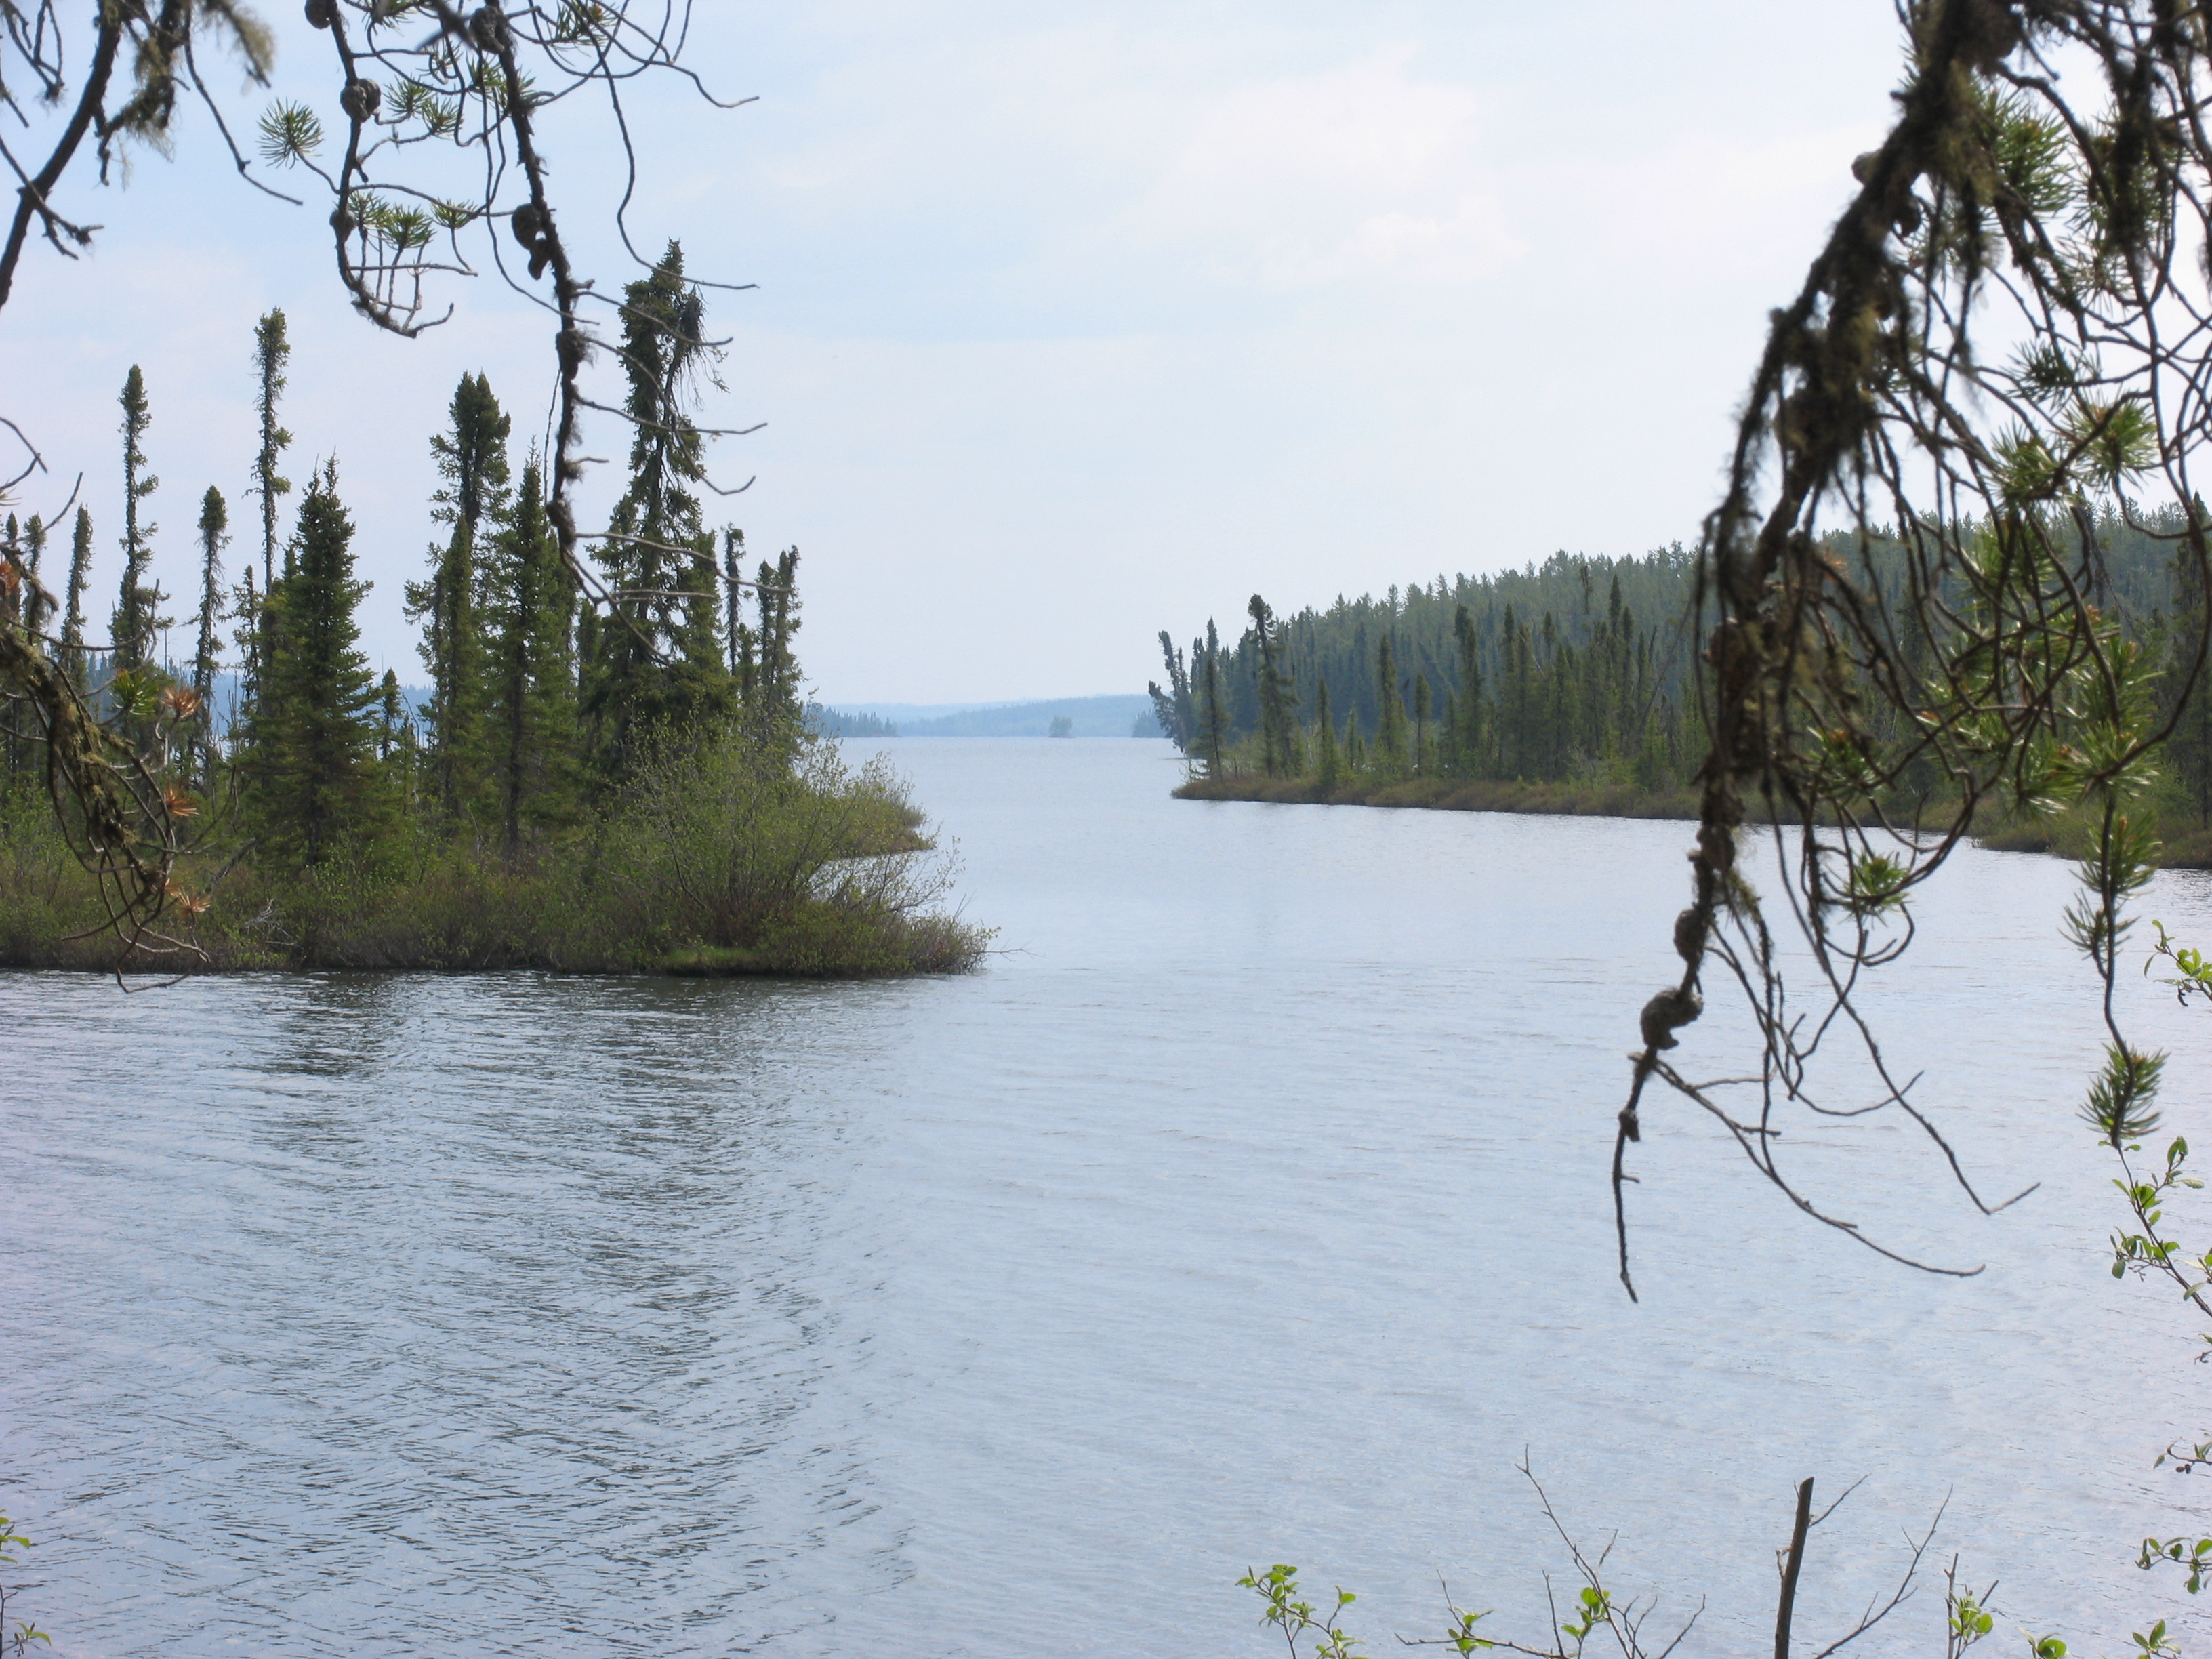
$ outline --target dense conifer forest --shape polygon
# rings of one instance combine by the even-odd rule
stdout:
[[[1694,817],[1691,772],[1706,747],[1690,655],[1711,623],[1699,616],[1694,555],[1678,544],[1628,559],[1556,553],[1542,563],[1482,576],[1443,575],[1284,617],[1255,594],[1233,641],[1212,621],[1184,647],[1164,629],[1158,637],[1165,678],[1149,685],[1160,726],[1192,763],[1187,797]],[[2167,714],[2178,716],[2157,806],[2172,858],[2194,862],[2212,852],[2212,690],[2187,684],[2180,649],[2204,600],[2173,543],[2179,516],[2148,510],[2130,521],[2109,514],[2098,527],[2106,562],[2094,603],[2166,665],[2160,681]],[[1898,546],[1836,538],[1825,549],[1830,559],[1869,565],[1876,589],[1899,595],[1914,579]],[[2028,847],[2065,842],[2064,826],[1989,825],[1996,844]],[[1922,774],[1910,790],[1938,799],[1944,781]]]
[[[1430,775],[1550,781],[1605,776],[1659,789],[1677,782],[1686,758],[1682,716],[1692,580],[1690,556],[1677,547],[1632,560],[1556,555],[1540,567],[1482,577],[1438,577],[1283,617],[1255,594],[1237,638],[1225,642],[1213,621],[1185,650],[1161,634],[1167,682],[1150,686],[1162,729],[1215,781],[1243,776],[1346,780]]]
[[[404,589],[429,689],[418,708],[392,670],[375,675],[360,646],[358,547],[335,458],[285,476],[295,438],[282,423],[290,352],[282,312],[261,318],[251,345],[259,431],[238,550],[230,501],[211,485],[198,502],[188,659],[167,656],[176,599],[152,582],[155,400],[136,366],[119,392],[120,575],[105,639],[88,619],[100,537],[88,504],[61,525],[10,515],[0,529],[6,618],[48,640],[85,702],[155,757],[156,811],[196,829],[167,933],[128,933],[125,965],[643,968],[689,971],[896,972],[969,966],[981,945],[977,933],[927,913],[943,883],[903,788],[881,767],[851,772],[809,722],[794,643],[802,623],[795,547],[748,567],[742,531],[707,522],[704,448],[691,389],[714,364],[674,245],[624,295],[623,350],[632,441],[626,489],[593,549],[607,603],[586,605],[548,521],[545,462],[535,447],[516,455],[512,418],[483,375],[464,375],[428,447],[437,471],[422,574]],[[112,966],[114,930],[52,817],[40,732],[6,732],[0,842],[0,962]]]

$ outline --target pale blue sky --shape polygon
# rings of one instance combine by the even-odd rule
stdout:
[[[1283,609],[1443,572],[1516,565],[1557,549],[1631,554],[1695,534],[1769,307],[1786,298],[1884,119],[1899,59],[1887,0],[1697,0],[1675,5],[1085,0],[1046,8],[980,0],[845,0],[786,8],[706,3],[689,58],[723,91],[760,101],[720,114],[664,88],[637,114],[652,174],[631,215],[641,246],[680,235],[696,271],[760,288],[714,301],[714,323],[732,338],[712,423],[768,427],[720,451],[726,478],[759,477],[729,514],[762,552],[795,541],[805,554],[804,665],[830,701],[1016,698],[1135,690],[1156,670],[1155,630],[1234,623],[1255,588]],[[301,458],[334,452],[359,523],[372,653],[415,676],[398,590],[423,564],[431,430],[459,372],[482,368],[528,428],[548,392],[542,321],[488,279],[465,287],[455,321],[414,344],[378,337],[337,298],[315,216],[262,199],[238,183],[195,118],[173,162],[142,156],[131,185],[89,205],[107,228],[84,265],[34,254],[0,324],[0,401],[35,424],[58,469],[83,468],[101,533],[99,615],[117,574],[113,394],[133,361],[149,374],[164,583],[189,592],[190,525],[208,483],[238,499],[252,452],[248,335],[258,312],[283,305],[298,344],[289,414]],[[565,182],[593,198],[609,182],[603,125],[554,134]],[[321,45],[285,3],[271,9],[292,76]]]

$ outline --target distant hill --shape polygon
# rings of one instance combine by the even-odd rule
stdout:
[[[1052,734],[1056,720],[1067,721],[1066,734],[1073,738],[1161,736],[1149,697],[1142,695],[1105,696],[990,705],[937,705],[938,713],[929,706],[866,704],[823,709],[823,730],[850,720],[853,735],[894,735],[908,737],[1044,737]],[[866,732],[862,722],[890,724],[892,731]]]
[[[843,716],[866,715],[900,727],[917,722],[979,709],[1003,708],[1012,705],[1006,700],[921,704],[902,702],[844,702],[827,708],[825,713]]]

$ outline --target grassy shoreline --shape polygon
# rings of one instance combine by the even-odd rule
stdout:
[[[1694,791],[1650,792],[1631,785],[1583,785],[1417,777],[1387,781],[1368,778],[1348,780],[1325,792],[1316,779],[1272,778],[1254,775],[1218,779],[1194,778],[1171,792],[1179,799],[1243,801],[1547,815],[1695,820],[1698,801]]]
[[[1326,792],[1314,778],[1275,778],[1251,774],[1219,779],[1193,778],[1170,792],[1177,799],[1363,806],[1382,808],[1696,821],[1698,799],[1694,790],[1648,791],[1630,784],[1577,784],[1425,778],[1349,780]],[[2087,851],[2091,826],[2075,813],[2046,819],[1994,818],[1975,841],[1988,850],[2079,858]],[[2153,804],[2153,817],[2160,818],[2159,867],[2212,870],[2212,830],[2172,823],[2174,811],[2160,813]]]
[[[599,817],[508,854],[459,823],[437,833],[386,834],[313,861],[252,860],[252,821],[218,827],[174,867],[163,937],[126,944],[44,802],[24,799],[0,804],[0,968],[165,975],[261,971],[545,972],[605,975],[871,978],[966,972],[981,964],[992,933],[942,909],[955,868],[924,832],[924,818],[886,763],[849,771],[830,746],[765,765],[740,748],[708,746],[649,769]]]
[[[663,906],[639,906],[629,895],[593,891],[590,871],[517,865],[447,851],[404,873],[343,866],[275,880],[248,872],[230,875],[215,890],[216,903],[193,927],[130,951],[103,928],[88,878],[50,854],[26,858],[21,847],[0,848],[0,969],[193,975],[261,972],[544,973],[690,977],[880,978],[967,972],[980,965],[991,934],[957,918],[834,890],[775,902],[737,930],[706,927]],[[855,858],[856,865],[897,855]]]

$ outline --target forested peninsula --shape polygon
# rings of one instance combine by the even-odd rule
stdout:
[[[1165,629],[1158,636],[1166,680],[1148,684],[1160,726],[1189,762],[1180,799],[1696,818],[1695,769],[1706,750],[1691,654],[1712,626],[1698,611],[1695,556],[1679,544],[1634,558],[1556,553],[1542,563],[1481,576],[1443,575],[1284,616],[1255,593],[1233,643],[1212,621],[1184,647]],[[2169,865],[2212,866],[2212,689],[2188,684],[2187,663],[2205,600],[2177,539],[2184,527],[2179,513],[2106,514],[2096,527],[2104,557],[2089,599],[2157,664],[2163,715],[2175,721],[2160,781],[2147,803]],[[2014,813],[1977,824],[1986,844],[2014,850],[2075,851],[2081,827],[2069,819]],[[1870,572],[1875,588],[1899,594],[1911,579],[1899,549],[1833,537],[1823,556]],[[1893,808],[1904,817],[1948,798],[1944,779],[1925,763],[1907,765]],[[1885,735],[1904,750],[1916,735],[1900,729]]]
[[[421,578],[404,588],[431,692],[416,708],[392,670],[375,677],[359,643],[357,552],[337,461],[319,459],[297,484],[284,476],[289,340],[282,311],[261,318],[251,346],[261,442],[249,461],[249,546],[234,580],[223,558],[234,538],[231,504],[212,486],[198,501],[191,660],[168,660],[172,597],[153,582],[153,393],[134,366],[119,398],[120,574],[105,639],[94,638],[90,599],[99,537],[88,505],[62,524],[9,516],[0,534],[0,615],[46,643],[91,714],[128,735],[131,763],[115,768],[139,810],[189,831],[155,921],[131,909],[80,804],[57,782],[47,732],[16,722],[0,740],[0,965],[183,972],[241,969],[412,969],[857,975],[962,970],[977,963],[988,935],[933,909],[949,880],[902,785],[881,763],[854,771],[809,726],[794,645],[800,622],[796,548],[746,570],[743,532],[706,523],[704,444],[690,388],[714,371],[696,296],[675,246],[624,294],[623,349],[632,441],[626,487],[585,569],[562,558],[540,452],[512,455],[512,419],[483,375],[463,376],[430,447],[439,482],[427,511],[434,532]]]

